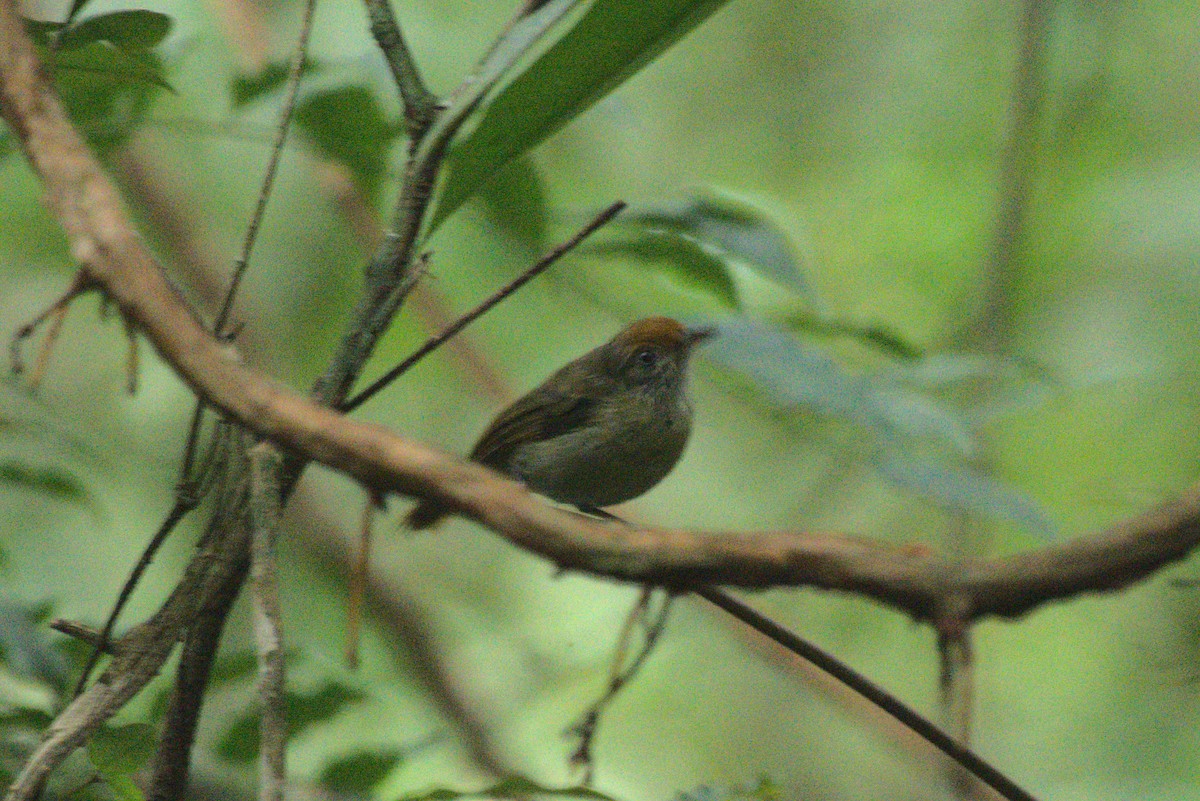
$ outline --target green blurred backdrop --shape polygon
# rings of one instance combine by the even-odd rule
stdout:
[[[735,309],[703,272],[623,254],[575,254],[473,327],[465,341],[475,362],[443,350],[359,413],[409,435],[460,453],[501,404],[638,315],[791,320],[801,312],[861,329],[876,325],[924,355],[907,361],[846,336],[798,335],[851,375],[904,374],[969,427],[974,449],[964,459],[1049,522],[1032,526],[1018,515],[961,514],[887,477],[864,424],[818,408],[782,413],[723,361],[701,359],[695,384],[697,431],[684,461],[661,486],[623,511],[638,520],[679,527],[827,529],[971,554],[1007,553],[1090,532],[1170,498],[1197,478],[1200,326],[1200,21],[1192,2],[1058,3],[1048,12],[1045,109],[1036,126],[1025,232],[1015,256],[1004,378],[945,388],[938,364],[968,365],[989,274],[1019,34],[1019,4],[734,0],[653,63],[489,184],[435,233],[428,294],[388,334],[369,374],[402,358],[445,315],[471,307],[599,208],[620,197],[640,209],[682,208],[696,197],[738,198],[784,233],[806,290],[798,294],[734,264]],[[433,535],[411,536],[398,528],[403,500],[377,526],[375,561],[380,594],[357,673],[342,665],[345,544],[356,527],[364,496],[343,478],[310,470],[281,541],[286,634],[295,655],[290,681],[301,696],[344,693],[335,714],[300,731],[289,750],[294,781],[313,784],[336,760],[372,751],[383,766],[376,797],[486,783],[478,755],[549,784],[569,783],[567,729],[603,686],[617,633],[638,590],[556,570],[479,528],[457,520]],[[978,626],[974,741],[978,751],[1043,799],[1200,799],[1200,629],[1191,561],[1120,593],[1054,604],[1022,619]],[[682,600],[645,671],[610,709],[596,746],[598,788],[635,801],[754,785],[767,776],[784,799],[936,799],[950,794],[928,746],[698,602]],[[144,351],[137,395],[125,395],[122,327],[90,297],[74,305],[36,401],[9,380],[0,390],[0,449],[9,471],[0,483],[0,579],[6,602],[98,623],[170,501],[191,398],[166,368]],[[146,235],[185,292],[206,312],[239,244],[267,155],[279,92],[233,109],[228,89],[236,74],[285,58],[299,18],[295,3],[155,3],[175,24],[159,52],[174,93],[159,93],[137,133],[105,156]],[[387,217],[403,146],[399,139],[368,203],[303,131],[292,137],[239,310],[245,350],[256,364],[299,390],[310,385],[339,337],[371,246],[361,227],[372,206]],[[933,632],[869,601],[814,591],[767,591],[751,600],[936,718],[938,663]],[[26,162],[15,152],[0,161],[0,328],[6,336],[64,290],[73,266]],[[509,4],[403,0],[395,9],[435,92],[449,91],[505,23]],[[369,86],[385,121],[399,112],[359,3],[325,3],[316,16],[313,87]],[[253,702],[251,679],[223,681],[208,710],[196,772],[208,783],[249,788],[254,765],[229,732]],[[135,597],[126,624],[154,609],[191,550],[195,527],[178,534]],[[0,679],[0,703],[45,704],[46,689],[10,665]],[[250,641],[244,608],[228,629],[228,653],[247,653]],[[913,449],[944,465],[946,444],[915,438]],[[121,720],[150,720],[153,692]],[[46,2],[26,9],[48,19],[63,11]],[[88,13],[130,7],[94,2]]]

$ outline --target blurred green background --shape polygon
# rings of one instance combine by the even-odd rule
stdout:
[[[633,318],[650,314],[780,325],[814,360],[794,373],[814,402],[784,410],[763,382],[737,368],[752,352],[732,346],[699,360],[694,388],[698,425],[686,458],[668,480],[621,511],[648,524],[717,529],[813,528],[978,555],[1024,550],[1094,531],[1170,498],[1197,479],[1200,318],[1200,19],[1192,2],[1058,3],[1048,11],[1044,110],[1035,127],[1029,205],[1013,268],[1004,359],[985,358],[971,335],[990,277],[1021,11],[1019,4],[735,1],[491,183],[436,231],[428,287],[386,337],[368,374],[380,374],[453,314],[470,308],[603,206],[621,197],[637,212],[687,209],[699,197],[735,204],[781,236],[792,259],[791,287],[741,262],[645,258],[615,233],[566,260],[471,328],[459,351],[442,350],[358,414],[460,454],[498,407]],[[483,787],[489,766],[522,773],[548,784],[569,784],[567,729],[603,688],[617,634],[638,590],[556,570],[474,525],[454,520],[432,535],[410,536],[397,525],[408,503],[395,499],[375,536],[376,601],[357,673],[342,664],[346,550],[365,499],[347,480],[310,469],[280,541],[285,614],[297,707],[317,711],[289,749],[292,780],[394,798],[431,787]],[[122,327],[90,297],[75,303],[36,399],[9,378],[0,388],[0,578],[7,619],[0,705],[50,706],[44,671],[13,663],[15,654],[42,652],[21,640],[20,610],[41,609],[96,625],[171,501],[191,396],[144,347],[136,396],[126,395]],[[1200,799],[1200,717],[1196,566],[1189,560],[1119,594],[1077,599],[976,628],[975,748],[1044,799]],[[907,799],[952,797],[931,748],[696,600],[681,600],[647,668],[610,709],[596,742],[597,787],[625,800],[718,797],[768,778],[784,799]],[[155,3],[174,23],[158,54],[173,92],[156,93],[133,137],[111,142],[105,156],[144,232],[180,287],[209,316],[253,207],[278,107],[277,90],[235,108],[229,89],[237,76],[285,59],[299,19],[296,3]],[[371,247],[371,214],[389,215],[404,143],[391,139],[388,170],[349,172],[330,158],[364,132],[394,132],[399,109],[358,3],[320,5],[308,92],[365,86],[375,99],[331,145],[314,125],[293,135],[238,311],[247,358],[298,390],[310,386],[342,332]],[[809,590],[756,593],[752,603],[841,656],[926,713],[938,716],[935,633],[867,600]],[[6,337],[64,290],[73,266],[28,165],[13,151],[0,162],[0,327]],[[435,93],[449,92],[507,21],[511,4],[402,0],[395,9]],[[249,792],[254,767],[243,737],[254,681],[234,660],[252,647],[244,607],[227,629],[228,670],[207,707],[196,771],[202,785]],[[133,600],[125,625],[154,610],[192,550],[195,524],[176,535]],[[899,449],[861,414],[863,397],[884,397],[905,436]],[[946,479],[897,480],[893,462],[957,471]],[[838,407],[822,375],[869,388]],[[153,720],[154,691],[121,714],[124,724]],[[359,765],[341,785],[329,766],[370,753],[376,772]],[[875,328],[921,355],[910,359],[868,341]],[[66,4],[33,3],[27,15],[61,19]],[[813,320],[843,326],[849,336],[819,331]],[[133,6],[92,2],[88,14]]]

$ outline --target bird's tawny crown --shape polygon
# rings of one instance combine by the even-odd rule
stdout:
[[[649,347],[670,351],[684,349],[688,349],[696,343],[713,335],[715,331],[711,327],[688,328],[673,319],[659,316],[642,319],[631,323],[616,336],[613,341],[621,350],[632,352]]]

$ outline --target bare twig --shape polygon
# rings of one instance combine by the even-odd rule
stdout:
[[[944,716],[943,725],[956,742],[965,748],[970,746],[973,703],[975,697],[974,676],[974,663],[970,627],[954,620],[947,620],[938,623],[938,650],[941,667],[939,684],[940,694],[939,702]],[[973,798],[978,784],[977,780],[956,763],[948,766],[950,783],[961,798]]]
[[[360,522],[357,554],[350,571],[349,592],[346,629],[345,658],[348,666],[352,669],[358,668],[358,648],[360,637],[363,599],[365,595],[370,568],[371,533],[376,509],[383,505],[379,496],[371,495],[365,502]]]
[[[262,442],[249,450],[251,469],[251,490],[250,509],[252,536],[250,577],[254,600],[253,625],[258,663],[258,687],[261,712],[259,757],[259,801],[282,801],[286,778],[285,669],[283,655],[281,617],[274,543],[278,525],[281,489],[279,482],[280,457],[273,445]]]
[[[341,409],[347,413],[356,409],[405,372],[499,303],[539,275],[580,244],[583,240],[610,221],[627,206],[623,201],[617,201],[601,212],[569,239],[557,246],[519,276],[439,333],[431,337],[413,353],[343,405]]]
[[[614,701],[621,691],[638,673],[658,643],[666,625],[673,595],[666,593],[658,613],[651,620],[649,608],[653,588],[644,586],[623,627],[614,657],[608,684],[600,698],[592,704],[584,714],[580,722],[571,728],[570,732],[578,738],[578,744],[570,758],[571,766],[583,769],[582,785],[588,786],[592,783],[594,772],[592,748],[604,710]],[[642,644],[631,662],[626,663],[634,630],[642,623],[645,632]]]
[[[126,390],[129,395],[135,395],[137,391],[140,363],[138,342],[136,330],[126,322],[125,329],[127,342],[126,359]]]
[[[367,264],[364,289],[341,343],[330,364],[314,388],[312,396],[325,405],[338,407],[345,399],[381,335],[388,327],[413,286],[412,269],[435,185],[444,163],[450,142],[496,84],[534,48],[572,6],[564,3],[521,16],[499,37],[469,77],[465,78],[438,111],[420,139],[411,144],[400,193],[392,216],[391,229]]]
[[[21,346],[25,340],[31,337],[46,319],[50,319],[50,327],[38,351],[34,367],[29,378],[29,385],[35,389],[39,386],[46,370],[53,347],[61,331],[70,303],[79,296],[92,289],[96,288],[85,273],[80,272],[76,274],[67,290],[57,299],[32,320],[18,328],[10,343],[10,362],[12,371],[16,374],[24,373],[24,361],[21,355]]]
[[[118,644],[111,641],[102,640],[101,633],[95,629],[78,622],[55,617],[48,624],[50,628],[94,647],[100,646],[105,654],[115,654],[118,649]]]
[[[711,587],[703,587],[692,591],[762,633],[791,652],[805,659],[853,689],[909,727],[1010,801],[1037,801],[1034,797],[1002,773],[969,750],[957,744],[954,739],[895,697],[841,661],[759,613],[723,590]]]
[[[1007,352],[1011,347],[1014,296],[1018,286],[1018,262],[1024,242],[1029,201],[1033,179],[1038,138],[1037,132],[1045,90],[1047,33],[1052,4],[1047,0],[1023,0],[1018,32],[1019,45],[1010,106],[998,177],[998,199],[989,257],[984,267],[984,303],[965,335],[969,347],[993,353]],[[970,721],[974,700],[974,673],[970,653],[970,623],[953,612],[946,619],[954,624],[940,629],[941,682],[940,697],[943,718],[964,746],[969,742]],[[951,547],[966,555],[978,552],[979,536],[966,517],[960,517],[957,541]],[[980,452],[974,459],[973,468],[985,474],[994,471],[986,446],[987,434],[982,432]],[[954,769],[951,780],[961,798],[972,798],[974,783],[959,770]],[[992,391],[984,384],[970,390],[981,396]]]
[[[304,7],[300,30],[291,60],[287,86],[271,152],[262,182],[254,211],[247,226],[240,254],[213,328],[216,336],[223,337],[240,284],[248,268],[250,259],[273,187],[294,111],[311,32],[316,0],[307,0]]]
[[[98,662],[101,654],[108,652],[116,622],[141,578],[169,534],[177,524],[195,505],[178,498],[175,504],[165,518],[142,553],[137,563],[125,581],[117,599],[95,641],[93,650],[84,666],[74,691],[74,696],[78,697],[86,688],[88,679]]]

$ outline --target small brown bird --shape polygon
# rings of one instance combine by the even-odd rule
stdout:
[[[537,492],[590,513],[638,497],[659,483],[680,459],[690,434],[693,410],[686,393],[687,364],[693,347],[716,332],[712,327],[688,328],[667,317],[652,317],[632,323],[608,342],[572,361],[498,415],[481,436],[468,458],[519,480]],[[424,500],[410,512],[407,523],[416,530],[434,526],[449,510],[435,501]]]

